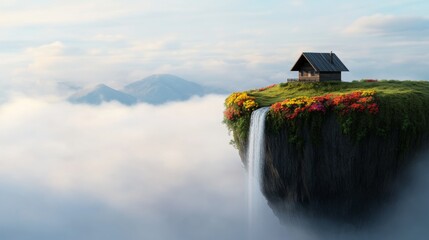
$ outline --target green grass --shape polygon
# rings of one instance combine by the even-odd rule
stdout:
[[[386,97],[392,97],[393,104],[402,104],[404,99],[412,95],[416,95],[429,99],[429,81],[404,81],[384,80],[377,82],[361,82],[357,81],[351,82],[332,82],[310,83],[281,83],[272,88],[263,91],[253,90],[248,91],[249,95],[256,97],[256,100],[260,107],[269,106],[274,103],[290,98],[302,96],[318,96],[330,93],[335,94],[342,94],[364,89],[372,89],[377,91],[377,95],[382,99]]]
[[[349,129],[344,133],[361,139],[368,135],[374,134],[387,136],[394,130],[400,130],[401,140],[404,148],[416,138],[429,135],[429,81],[404,81],[384,80],[377,82],[365,82],[361,81],[347,82],[295,83],[281,83],[271,88],[262,91],[256,90],[250,90],[246,92],[250,95],[254,97],[259,107],[269,106],[276,102],[280,102],[286,99],[302,96],[312,97],[328,94],[341,94],[350,93],[359,90],[375,90],[377,100],[380,110],[378,114],[374,115],[363,115],[355,114],[347,119],[338,117],[339,124],[343,124],[347,122]],[[246,114],[234,122],[230,121],[225,121],[229,129],[233,132],[234,140],[236,146],[247,141],[247,134],[249,127],[250,114]],[[268,117],[268,125],[274,125]],[[284,119],[284,124],[291,124],[288,120]]]

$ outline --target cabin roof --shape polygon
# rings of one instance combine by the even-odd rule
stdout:
[[[335,53],[318,53],[308,52],[303,52],[300,57],[294,65],[291,70],[292,71],[299,71],[301,67],[301,66],[306,60],[316,71],[323,72],[334,72],[349,71],[345,65],[340,60]],[[330,57],[331,59],[331,54],[332,54],[332,58],[333,62],[331,64]]]

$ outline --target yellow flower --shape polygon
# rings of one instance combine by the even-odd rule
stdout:
[[[240,96],[241,93],[239,92],[235,92],[233,93],[229,96],[228,97],[225,101],[225,105],[228,107],[230,107],[234,102],[238,96]]]
[[[235,104],[239,104],[238,103],[246,101],[248,99],[253,99],[246,94],[248,93],[241,93],[234,101]]]
[[[316,101],[312,98],[306,97],[307,96],[302,96],[300,97],[293,98],[291,99],[287,99],[280,104],[283,106],[288,106],[288,107],[293,105],[304,106],[309,106]]]
[[[376,92],[375,90],[362,90],[361,93],[362,96],[374,96]]]
[[[249,99],[244,102],[244,106],[246,110],[251,110],[249,109],[255,108],[257,107],[257,103],[253,100],[251,99]]]
[[[242,93],[238,92],[234,92],[236,93],[232,93],[225,101],[226,108],[234,106],[239,108],[239,109],[243,108],[243,110],[249,110],[253,109],[257,107],[257,103],[255,102],[255,98],[250,96],[245,92]]]

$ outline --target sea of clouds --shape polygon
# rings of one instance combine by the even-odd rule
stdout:
[[[208,96],[178,103],[171,103],[160,106],[141,104],[131,107],[126,107],[116,103],[107,103],[100,106],[74,105],[54,97],[31,97],[11,94],[0,103],[0,197],[0,238],[5,239],[245,239],[248,235],[247,216],[246,173],[236,150],[229,143],[231,137],[222,121],[223,101],[225,96]],[[429,199],[429,181],[427,161],[422,161],[409,180],[409,186],[372,228],[352,232],[333,226],[330,231],[322,231],[318,227],[294,225],[280,226],[277,219],[267,206],[265,212],[259,216],[259,224],[256,238],[280,239],[424,239],[428,235],[429,207],[427,203]]]
[[[133,107],[127,107],[114,103],[97,106],[73,105],[55,98],[31,98],[16,96],[10,98],[0,106],[0,195],[0,210],[3,214],[0,220],[0,236],[18,239],[77,239],[226,239],[240,231],[241,221],[245,214],[244,191],[245,174],[234,148],[230,145],[226,128],[222,124],[222,97],[218,96],[194,99],[185,103],[174,103],[158,107],[143,104]]]

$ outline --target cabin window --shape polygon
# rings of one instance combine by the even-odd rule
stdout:
[[[308,70],[308,75],[309,77],[314,76],[314,72],[315,71],[311,70],[309,72]]]

